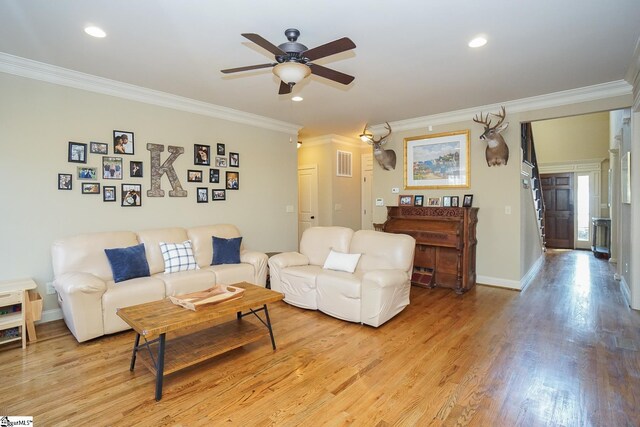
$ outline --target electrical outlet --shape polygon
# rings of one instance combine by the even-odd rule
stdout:
[[[394,194],[398,194],[399,192],[399,188],[395,187],[391,189],[391,192]]]
[[[376,206],[384,206],[384,202],[383,198],[376,198],[375,203]]]
[[[47,282],[46,285],[46,294],[48,295],[52,295],[56,293],[55,289],[53,285],[53,282]]]

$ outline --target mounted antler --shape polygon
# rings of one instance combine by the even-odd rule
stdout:
[[[388,121],[385,127],[388,131],[387,133],[376,140],[371,132],[367,132],[368,124],[365,125],[363,132],[360,136],[363,141],[373,146],[373,152],[374,156],[382,168],[386,170],[395,169],[396,163],[396,153],[392,150],[382,148],[392,131]]]
[[[503,106],[498,114],[488,113],[484,118],[482,113],[481,113],[473,118],[474,122],[484,125],[484,131],[480,138],[487,141],[486,158],[488,166],[501,165],[507,165],[509,154],[509,150],[507,145],[500,133],[508,127],[509,123],[503,124],[506,114],[505,107]],[[497,125],[491,126],[490,116],[498,117]]]

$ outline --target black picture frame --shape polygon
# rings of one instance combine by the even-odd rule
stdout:
[[[100,194],[100,190],[101,186],[100,183],[94,182],[83,182],[81,188],[82,195],[83,194]]]
[[[459,207],[459,196],[452,196],[451,199],[451,207]]]
[[[96,180],[97,178],[97,167],[79,166],[77,168],[77,176],[76,176],[78,180]]]
[[[196,191],[196,195],[197,203],[208,203],[208,188],[204,187],[197,187]]]
[[[239,153],[234,152],[230,152],[229,155],[229,166],[232,167],[239,167]]]
[[[116,187],[114,186],[103,186],[103,202],[116,202]]]
[[[211,168],[213,169],[209,169],[209,182],[212,183],[219,183],[220,181],[220,171],[219,169],[215,169]]]
[[[210,164],[210,145],[194,144],[194,165],[198,165],[209,166]]]
[[[134,137],[134,133],[129,131],[125,131],[113,130],[113,137],[114,143],[113,151],[114,155],[134,155],[135,151]]]
[[[463,202],[462,206],[465,207],[471,207],[472,205],[473,200],[473,196],[472,194],[468,194],[463,196]]]
[[[122,183],[121,186],[121,207],[142,207],[142,188],[141,184],[126,184]]]
[[[414,203],[413,201],[414,206],[422,207],[424,204],[424,196],[422,195],[415,195],[414,198]]]
[[[103,179],[116,180],[122,180],[124,175],[123,166],[123,157],[106,156],[102,156],[102,175]]]
[[[108,144],[106,143],[94,142],[93,141],[89,143],[90,153],[96,154],[107,155],[108,153]]]
[[[72,190],[73,184],[72,186],[73,176],[74,175],[70,174],[58,173],[58,190]]]
[[[187,182],[202,182],[203,178],[202,176],[203,172],[200,170],[188,170],[187,173]]]
[[[219,156],[223,156],[226,154],[225,145],[226,144],[221,143],[217,143],[217,155]]]
[[[442,199],[442,206],[445,207],[451,207],[451,196],[443,196]]]
[[[222,201],[226,200],[226,189],[212,189],[212,193],[211,200],[214,201]]]
[[[226,171],[225,173],[225,177],[226,189],[229,190],[239,190],[239,172],[233,171]]]
[[[71,142],[71,140],[68,144],[68,162],[75,163],[87,163],[87,144],[83,143]]]
[[[143,176],[143,162],[141,161],[130,161],[129,168],[129,173],[131,178],[142,178]]]

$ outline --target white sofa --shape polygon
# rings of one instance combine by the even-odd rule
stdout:
[[[284,302],[306,309],[318,310],[337,318],[378,327],[401,311],[409,304],[410,280],[413,264],[415,245],[415,239],[407,235],[386,233],[367,230],[354,231],[344,227],[313,227],[305,230],[301,238],[299,252],[288,252],[275,255],[269,259],[271,289],[285,294]],[[341,253],[362,254],[353,273],[324,269],[325,262],[332,249]]]
[[[240,232],[234,225],[221,224],[188,228],[167,228],[135,232],[129,231],[93,233],[60,239],[52,245],[54,284],[66,324],[79,342],[128,329],[128,325],[116,315],[117,308],[163,299],[168,296],[200,291],[216,284],[231,284],[244,281],[265,287],[267,271],[267,254],[245,250],[241,245],[240,264],[211,265],[213,256],[212,236],[227,238],[240,237]],[[104,249],[129,247],[144,243],[146,257],[149,267],[150,276],[135,278],[115,283],[110,264]],[[159,243],[181,243],[191,239],[194,256],[200,269],[170,273],[165,273],[164,262]]]

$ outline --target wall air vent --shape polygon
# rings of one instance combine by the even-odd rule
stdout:
[[[337,150],[337,166],[336,171],[337,171],[336,175],[344,177],[352,177],[352,153],[344,151]]]

